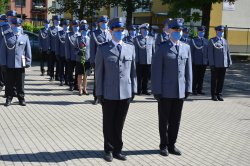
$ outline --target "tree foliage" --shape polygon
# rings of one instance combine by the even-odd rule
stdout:
[[[6,9],[8,4],[8,0],[0,0],[0,13],[5,13],[6,11]]]

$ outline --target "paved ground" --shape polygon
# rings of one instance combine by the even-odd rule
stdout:
[[[5,99],[0,98],[0,166],[5,165],[82,165],[136,165],[203,166],[250,166],[250,98],[250,62],[243,63],[235,63],[233,67],[229,70],[226,81],[225,94],[225,102],[212,102],[209,95],[203,96],[192,96],[185,102],[184,107],[180,131],[177,145],[182,151],[183,155],[178,157],[171,155],[167,157],[163,157],[158,154],[159,134],[158,135],[157,106],[156,101],[150,96],[141,96],[135,98],[135,102],[131,104],[124,128],[124,153],[128,155],[128,161],[122,162],[114,159],[113,163],[106,163],[102,158],[103,153],[102,118],[101,109],[100,105],[95,106],[91,104],[92,96],[78,96],[76,92],[68,92],[66,86],[60,87],[57,82],[49,82],[47,76],[43,77],[39,76],[39,67],[35,66],[27,70],[26,85],[26,93],[27,107],[22,107],[18,105],[17,99],[13,99],[14,104],[7,108],[3,106]],[[209,89],[209,71],[207,71],[205,89],[208,95]]]

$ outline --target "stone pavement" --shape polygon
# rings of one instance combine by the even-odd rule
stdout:
[[[183,113],[177,146],[182,152],[183,156],[173,156],[163,157],[158,154],[159,138],[158,129],[157,104],[152,96],[136,96],[134,103],[131,104],[125,124],[123,135],[124,143],[124,153],[128,155],[128,160],[124,162],[114,159],[112,163],[107,163],[102,159],[103,151],[102,120],[102,114],[100,105],[95,106],[91,104],[92,96],[78,96],[76,91],[72,92],[68,91],[66,86],[60,87],[57,82],[49,82],[47,76],[40,76],[39,67],[35,66],[27,70],[26,83],[26,95],[27,107],[19,106],[16,97],[13,101],[13,104],[7,108],[3,106],[5,99],[0,97],[0,166],[7,165],[22,165],[26,166],[33,165],[77,165],[81,166],[90,165],[151,165],[186,166],[250,166],[250,98],[250,62],[245,63],[237,63],[230,69],[226,78],[225,97],[225,102],[214,102],[210,100],[209,91],[209,79],[210,71],[207,70],[205,88],[206,96],[190,96],[184,105]]]

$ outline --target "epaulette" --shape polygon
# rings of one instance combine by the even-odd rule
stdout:
[[[134,46],[134,44],[132,42],[124,41],[123,40],[124,43]]]
[[[99,47],[102,47],[108,44],[108,40],[107,42],[105,42],[99,45]]]

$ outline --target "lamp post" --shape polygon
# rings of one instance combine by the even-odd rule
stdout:
[[[23,8],[22,1],[24,0],[20,0],[21,12],[21,19],[23,19]]]

